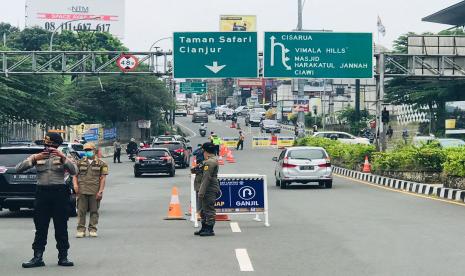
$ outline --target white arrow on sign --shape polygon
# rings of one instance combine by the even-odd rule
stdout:
[[[206,67],[214,73],[216,74],[221,71],[225,66],[226,68],[226,65],[221,65],[219,66],[217,61],[214,61],[212,66],[210,65],[205,65],[205,67]]]

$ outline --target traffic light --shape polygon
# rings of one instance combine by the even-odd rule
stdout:
[[[387,124],[388,122],[389,124],[389,111],[386,110],[386,107],[382,112],[382,122]]]

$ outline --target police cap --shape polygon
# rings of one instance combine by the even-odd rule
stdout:
[[[215,153],[215,149],[216,147],[213,143],[209,142],[207,142],[202,145],[203,150],[207,152],[212,154]]]
[[[45,145],[58,147],[59,146],[63,143],[63,139],[60,134],[52,132],[47,132],[44,138],[44,143]]]

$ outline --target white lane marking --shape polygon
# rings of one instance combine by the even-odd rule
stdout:
[[[180,126],[181,126],[181,127],[186,129],[192,133],[193,135],[189,137],[193,137],[197,136],[196,132],[193,131],[193,130],[186,126],[178,122],[175,123]]]
[[[231,229],[233,233],[240,233],[241,231],[240,227],[239,226],[238,222],[231,222],[230,225]]]
[[[247,249],[235,249],[236,257],[238,261],[240,269],[240,271],[254,271],[251,261],[247,252]]]

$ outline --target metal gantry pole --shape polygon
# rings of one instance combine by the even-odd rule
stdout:
[[[297,122],[303,126],[301,127],[305,127],[305,116],[304,111],[301,111],[300,105],[302,104],[305,93],[304,94],[305,83],[303,79],[297,79],[298,91],[298,95],[297,100],[298,98],[298,104],[299,108],[298,113]],[[303,5],[302,0],[298,0],[298,18],[297,31],[302,31],[302,21]]]
[[[386,151],[386,137],[382,120],[382,113],[384,102],[384,95],[385,83],[384,85],[385,77],[385,54],[381,52],[378,56],[378,72],[379,76],[377,79],[378,83],[377,100],[376,117],[377,127],[377,131],[376,135],[378,144],[377,145],[380,151]]]

